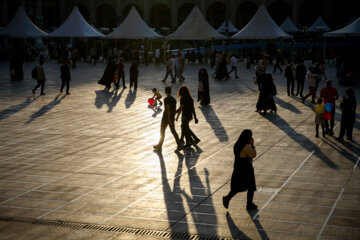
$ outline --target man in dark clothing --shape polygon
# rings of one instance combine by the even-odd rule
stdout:
[[[39,63],[36,67],[36,75],[37,85],[32,89],[32,93],[35,94],[36,89],[39,87],[41,87],[41,91],[40,95],[45,95],[44,91],[44,87],[46,80],[46,79],[43,66],[44,62],[43,58],[41,56],[39,62]]]
[[[125,81],[125,73],[123,59],[121,56],[119,62],[117,65],[117,72],[118,76],[117,83],[117,87],[119,87],[120,81],[120,77],[122,80],[124,90],[126,88]]]
[[[305,65],[304,64],[304,60],[300,60],[300,63],[296,66],[295,73],[297,84],[297,91],[296,96],[298,96],[300,92],[300,95],[302,98],[303,96],[303,91],[305,78],[307,70]]]
[[[134,61],[131,65],[130,68],[129,73],[130,71],[130,89],[134,86],[135,91],[137,89],[138,79],[138,61]]]
[[[65,60],[63,65],[60,68],[61,73],[60,78],[62,79],[62,83],[60,91],[62,94],[65,83],[66,85],[66,94],[68,95],[70,94],[69,89],[69,83],[71,80],[70,68],[67,60]]]
[[[294,95],[294,67],[291,61],[288,61],[288,63],[285,69],[285,76],[287,80],[287,92],[288,96],[293,95]]]
[[[177,148],[175,151],[177,152],[183,149],[177,133],[175,129],[174,120],[175,120],[176,106],[176,100],[175,98],[171,96],[171,87],[165,87],[165,92],[167,96],[164,100],[165,111],[164,111],[161,123],[160,138],[159,142],[158,144],[153,146],[155,150],[161,150],[165,135],[165,131],[168,124],[169,126],[171,131],[177,143]]]

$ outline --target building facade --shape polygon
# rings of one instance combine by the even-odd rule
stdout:
[[[359,1],[341,0],[0,0],[0,25],[5,26],[11,19],[19,6],[23,6],[30,18],[37,24],[46,29],[50,29],[58,27],[66,18],[74,6],[78,6],[80,11],[88,22],[99,28],[103,27],[110,28],[117,27],[126,16],[132,6],[135,6],[140,14],[150,27],[157,28],[168,28],[175,29],[182,23],[192,9],[194,5],[198,6],[211,25],[216,28],[220,26],[226,18],[229,18],[236,27],[241,28],[246,25],[253,16],[260,5],[264,4],[277,24],[281,24],[284,19],[288,16],[297,24],[304,26],[308,26],[312,24],[318,16],[322,16],[328,24],[334,28],[340,27],[346,24],[352,16],[358,17]]]

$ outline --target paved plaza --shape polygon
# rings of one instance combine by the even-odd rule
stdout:
[[[360,171],[359,167],[360,139],[359,103],[352,141],[337,142],[334,137],[316,138],[313,107],[308,100],[303,104],[299,98],[287,96],[284,74],[273,74],[279,93],[275,99],[279,113],[260,114],[254,111],[259,92],[253,81],[254,70],[246,70],[243,64],[239,65],[240,78],[221,81],[210,79],[211,106],[194,105],[200,122],[191,122],[191,128],[202,140],[197,146],[175,154],[176,142],[167,128],[162,153],[154,152],[152,146],[158,142],[163,106],[156,110],[148,107],[147,99],[153,96],[151,90],[154,86],[164,95],[164,87],[171,84],[174,97],[180,84],[161,83],[165,73],[165,67],[141,66],[139,70],[139,87],[136,92],[128,88],[107,92],[103,91],[103,86],[97,84],[105,68],[105,64],[89,65],[81,62],[72,72],[71,95],[60,94],[60,67],[53,60],[45,63],[47,79],[44,96],[39,96],[40,90],[33,96],[31,90],[35,83],[30,74],[35,63],[24,63],[25,77],[24,81],[10,81],[8,62],[0,62],[0,239],[189,239],[360,239]],[[246,193],[237,194],[230,203],[229,210],[223,207],[221,198],[229,192],[234,159],[233,146],[243,129],[252,129],[258,155],[254,163],[257,190],[253,200],[259,207],[258,211],[246,211]],[[190,87],[195,101],[197,97],[197,72],[200,65],[187,65],[184,74],[186,84]],[[345,88],[338,85],[334,65],[329,64],[326,73],[343,96]],[[341,111],[337,105],[335,135],[339,134]],[[360,99],[359,87],[355,86],[356,97]],[[128,64],[126,64],[126,81],[128,86]],[[176,129],[180,133],[180,122],[176,122]]]

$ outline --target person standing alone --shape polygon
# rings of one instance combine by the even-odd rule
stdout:
[[[36,75],[37,85],[32,89],[32,93],[35,94],[36,89],[41,86],[41,91],[40,95],[45,95],[44,91],[44,87],[46,80],[46,79],[43,66],[44,62],[43,58],[41,57],[40,56],[39,64],[35,67],[36,69]]]
[[[71,79],[70,68],[68,64],[68,60],[65,60],[63,65],[60,68],[61,74],[60,76],[62,80],[62,84],[60,90],[61,94],[63,91],[63,89],[66,83],[66,94],[68,95],[70,94],[69,90],[69,86]]]

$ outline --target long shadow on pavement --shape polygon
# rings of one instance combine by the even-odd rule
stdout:
[[[257,215],[258,211],[259,210],[248,210],[248,214],[249,214],[258,232],[262,240],[269,240],[269,238],[262,226],[258,218],[258,217],[254,219],[254,216]]]
[[[118,95],[118,92],[117,94],[118,90],[115,90],[114,94],[111,99],[111,100],[108,104],[108,112],[112,112],[113,109],[117,104],[121,98],[122,95],[125,89],[123,88]]]
[[[206,120],[210,125],[213,130],[214,130],[215,134],[220,141],[223,142],[227,142],[229,138],[228,137],[227,133],[220,120],[213,109],[210,105],[205,105],[207,106],[201,106],[200,108]]]
[[[177,171],[175,174],[174,179],[173,188],[171,189],[167,176],[166,168],[163,156],[161,151],[155,151],[159,158],[161,170],[162,183],[164,196],[164,200],[166,205],[167,213],[171,232],[178,232],[180,231],[175,229],[175,226],[178,221],[186,215],[182,198],[180,194],[175,191],[180,188],[180,179],[184,157],[184,156],[178,153],[177,155],[179,160],[178,165]],[[188,227],[186,223],[181,229],[181,232],[188,233]]]
[[[248,240],[252,239],[250,238],[243,233],[236,225],[231,216],[229,212],[227,212],[226,215],[226,217],[229,229],[231,233],[233,239],[240,239]]]
[[[110,92],[111,91],[100,90],[96,90],[95,92],[96,94],[95,101],[95,105],[99,110],[104,104],[108,106],[109,106],[111,97],[114,93],[114,91]]]
[[[350,161],[355,164],[357,160],[360,149],[359,144],[358,144],[354,142],[347,142],[345,141],[342,143],[339,142],[334,139],[330,139],[328,136],[327,141],[322,141],[326,144],[335,150],[340,154]],[[342,147],[341,145],[345,146],[346,147],[353,152],[353,154]]]
[[[51,102],[46,105],[45,105],[39,110],[33,114],[32,114],[30,118],[26,123],[27,124],[28,124],[35,120],[36,118],[40,117],[49,111],[61,102],[67,95],[63,95],[60,99],[59,96],[62,94],[58,94]]]
[[[319,158],[331,168],[336,169],[338,169],[338,166],[321,151],[317,145],[312,142],[312,141],[302,134],[299,133],[294,129],[282,118],[278,115],[274,116],[275,115],[266,114],[268,115],[261,114],[261,116],[270,121],[287,135],[304,148],[309,152],[315,151],[314,155]],[[300,143],[299,139],[303,139]]]
[[[5,119],[18,112],[26,108],[27,107],[36,100],[39,96],[35,97],[27,97],[25,101],[22,103],[15,105],[8,107],[10,108],[4,109],[4,110],[0,112],[0,120],[1,120]]]
[[[130,107],[134,102],[136,98],[136,96],[137,90],[135,89],[136,90],[132,90],[130,89],[126,98],[125,103],[126,108],[130,108]]]
[[[196,228],[199,235],[217,236],[217,218],[212,200],[212,196],[209,179],[209,173],[207,169],[204,169],[206,180],[206,188],[200,178],[196,170],[196,165],[202,151],[199,147],[196,147],[196,151],[192,148],[184,150],[185,163],[188,169],[189,181],[189,188],[191,195],[187,194],[185,190],[181,191],[187,200],[192,218]],[[198,212],[196,211],[199,206],[206,201],[206,202]]]
[[[301,114],[302,112],[293,105],[291,103],[283,101],[281,98],[277,97],[275,99],[275,103],[281,107],[287,109],[296,114]]]

